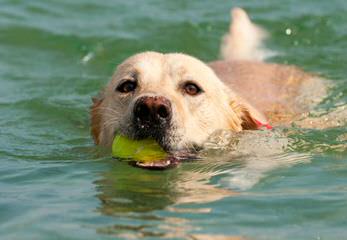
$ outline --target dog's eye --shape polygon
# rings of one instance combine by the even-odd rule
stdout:
[[[193,83],[189,82],[188,82],[183,85],[183,89],[186,94],[193,96],[200,94],[202,91],[202,89],[200,87]]]
[[[131,92],[135,90],[137,86],[137,82],[135,81],[130,80],[126,80],[117,87],[116,90],[122,93],[127,93]]]

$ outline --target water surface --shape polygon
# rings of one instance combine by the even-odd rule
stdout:
[[[288,141],[286,151],[279,151],[273,155],[259,154],[224,154],[212,151],[201,161],[187,163],[169,171],[150,171],[131,167],[126,163],[111,159],[108,152],[93,145],[88,126],[90,98],[108,81],[117,64],[132,54],[146,50],[169,52],[184,52],[208,61],[217,59],[220,39],[228,27],[230,7],[238,6],[246,8],[254,20],[269,30],[272,36],[266,45],[279,54],[270,61],[299,65],[306,70],[321,74],[333,85],[327,97],[312,111],[311,116],[324,115],[346,107],[347,97],[346,71],[347,53],[347,2],[342,0],[322,1],[189,1],[86,1],[2,0],[0,4],[0,223],[0,239],[139,239],[214,239],[218,236],[258,239],[343,239],[347,234],[347,180],[346,125],[323,130],[292,128],[277,130],[290,136],[286,139],[276,138],[272,141]]]

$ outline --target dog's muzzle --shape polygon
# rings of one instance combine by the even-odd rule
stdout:
[[[134,104],[133,117],[134,124],[138,137],[141,138],[152,137],[156,139],[159,137],[163,137],[163,135],[170,125],[172,116],[172,111],[171,102],[166,98],[162,96],[143,96],[138,99]]]

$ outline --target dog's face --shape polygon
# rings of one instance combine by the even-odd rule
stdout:
[[[153,138],[165,149],[170,151],[194,148],[202,144],[211,133],[218,129],[232,129],[238,132],[246,127],[251,128],[255,124],[246,108],[238,102],[232,91],[226,87],[206,64],[192,57],[182,54],[164,54],[153,52],[145,52],[129,58],[119,66],[111,81],[100,95],[100,99],[95,99],[92,109],[92,133],[97,144],[110,145],[116,133],[124,135],[134,139]]]

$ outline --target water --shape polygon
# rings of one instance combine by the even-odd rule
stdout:
[[[89,134],[88,110],[90,99],[109,79],[116,65],[130,55],[144,50],[173,51],[185,52],[207,61],[217,59],[220,39],[228,27],[229,9],[234,6],[245,7],[255,21],[270,30],[272,37],[266,45],[278,53],[271,61],[295,64],[326,77],[333,86],[324,101],[313,111],[311,115],[323,115],[347,106],[346,64],[347,60],[347,2],[342,0],[322,1],[198,1],[86,1],[0,0],[0,239],[213,239],[233,237],[256,239],[344,239],[347,233],[347,184],[346,125],[324,130],[292,128],[277,130],[290,136],[286,139],[271,138],[270,144],[260,145],[262,149],[277,144],[284,144],[287,150],[268,155],[266,151],[249,155],[210,151],[202,161],[186,163],[169,171],[149,171],[136,168],[110,158],[108,151],[94,146]]]

